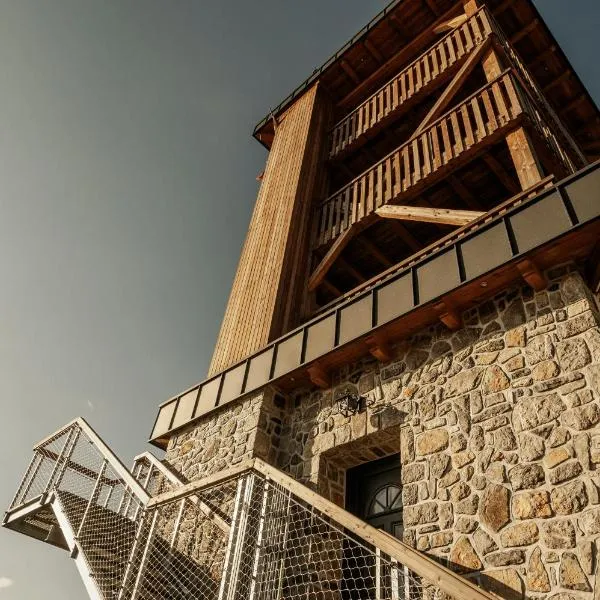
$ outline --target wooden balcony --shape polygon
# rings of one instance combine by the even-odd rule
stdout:
[[[562,165],[562,176],[574,171],[573,166],[551,129],[546,126],[542,114],[532,97],[528,95],[514,71],[509,69],[434,122],[425,129],[328,198],[316,210],[314,248],[319,247],[330,242],[358,223],[365,225],[377,218],[375,211],[383,205],[396,203],[400,198],[404,204],[413,199],[426,187],[441,179],[451,171],[477,156],[525,120],[539,133],[553,159]]]
[[[455,73],[465,61],[493,32],[492,23],[486,9],[482,8],[463,24],[439,40],[436,44],[406,67],[397,75],[334,126],[330,133],[329,148],[329,159],[338,158],[351,148],[360,145],[389,121],[398,117],[421,100]]]

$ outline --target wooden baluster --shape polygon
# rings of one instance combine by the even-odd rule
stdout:
[[[467,23],[471,30],[473,39],[476,44],[478,44],[484,39],[484,35],[480,26],[479,19],[479,13],[469,19]]]
[[[440,43],[437,47],[440,57],[441,70],[442,72],[446,70],[448,66],[448,61],[447,57],[446,50],[444,43]]]
[[[378,110],[377,103],[378,105],[377,96],[374,96],[371,100],[371,110],[370,115],[371,113],[370,127],[374,126],[377,122],[378,118]]]
[[[492,133],[498,128],[498,124],[496,120],[495,111],[493,107],[489,92],[486,88],[481,94],[482,99],[487,119],[487,127],[488,133]]]
[[[342,230],[345,231],[350,225],[350,210],[351,204],[350,206],[351,192],[351,186],[347,186],[344,192],[343,196],[344,200],[343,207],[344,205],[343,211],[343,215]]]
[[[368,183],[367,201],[366,210],[365,216],[366,216],[374,212],[375,208],[375,169],[370,169],[366,174],[366,176]]]
[[[330,157],[334,157],[336,150],[337,139],[338,133],[338,129],[336,126],[332,132],[331,136],[330,137],[330,149],[329,153]]]
[[[326,235],[327,228],[326,230],[327,217],[328,201],[320,207],[321,212],[320,233],[320,244],[324,244],[327,240]]]
[[[383,163],[379,163],[377,166],[377,187],[375,191],[375,195],[374,202],[375,208],[379,208],[383,203],[383,185],[384,187],[383,178]]]
[[[385,113],[386,104],[385,103],[385,94],[383,89],[382,91],[380,91],[377,98],[378,98],[378,102],[379,106],[377,116],[377,121],[381,120],[383,117]]]
[[[386,105],[385,110],[385,114],[386,116],[391,112],[392,108],[392,84],[390,84],[386,86],[385,91],[385,103]]]
[[[370,117],[371,105],[370,100],[367,100],[364,105],[364,114],[363,127],[362,131],[365,132],[370,126]]]
[[[442,166],[443,162],[443,158],[440,151],[438,125],[434,125],[430,131],[432,147],[433,155],[433,169],[436,170]]]
[[[465,45],[464,47],[462,36],[462,28],[455,29],[455,35],[453,36],[456,46],[456,58],[462,57],[466,52]]]
[[[356,180],[352,185],[352,211],[351,224],[355,223],[359,220],[360,216],[360,181]]]
[[[421,180],[422,176],[421,169],[421,159],[419,151],[419,139],[414,139],[411,144],[411,152],[414,166],[413,183],[414,184]]]
[[[475,141],[473,134],[471,118],[468,104],[463,104],[461,108],[462,119],[465,131],[465,139],[466,149],[468,149],[474,145]]]
[[[480,109],[479,103],[481,98],[476,97],[471,100],[471,108],[473,112],[475,119],[477,127],[476,134],[476,138],[478,142],[482,140],[486,135],[486,131],[485,126]]]
[[[398,79],[399,78],[395,78],[392,83],[392,110],[394,110],[398,107],[399,101]]]
[[[510,117],[506,103],[500,86],[497,80],[492,85],[492,92],[495,102],[497,110],[498,121],[501,125],[505,125],[509,121]]]
[[[462,153],[464,149],[461,130],[458,121],[457,112],[453,111],[450,116],[453,132],[455,140],[455,155]]]
[[[401,102],[405,102],[407,98],[407,80],[406,82],[407,77],[405,72],[404,71],[401,75],[400,83],[401,87]]]
[[[394,177],[393,196],[396,197],[400,194],[402,189],[401,172],[400,156],[400,152],[396,151],[393,156],[393,167]]]
[[[392,157],[388,157],[385,161],[384,165],[385,183],[385,187],[383,199],[383,203],[389,203],[393,197],[393,193],[392,180],[393,176]]]
[[[507,94],[509,99],[510,105],[510,113],[512,118],[516,118],[520,114],[523,112],[523,107],[516,89],[515,88],[513,80],[510,75],[506,75],[502,80],[505,86]]]
[[[465,39],[465,49],[468,53],[474,46],[474,42],[471,33],[469,22],[465,22],[461,27],[462,32]]]
[[[424,82],[423,80],[424,85],[427,85],[431,80],[431,76],[429,58],[429,54],[427,54],[423,57],[424,73]]]
[[[414,91],[416,92],[420,90],[423,84],[422,63],[421,59],[414,64],[414,68],[416,76],[416,79]]]
[[[455,39],[457,36],[456,31],[453,35],[446,38],[446,42],[448,51],[448,64],[451,65],[456,61],[457,56],[456,58],[455,43],[456,43]]]
[[[420,137],[420,145],[422,150],[423,158],[423,177],[427,176],[431,173],[432,169],[431,162],[431,154],[429,136],[429,132],[425,131]]]
[[[334,196],[328,204],[329,214],[328,213],[327,232],[327,240],[333,239],[334,235],[333,230],[336,208],[336,196]]]
[[[403,190],[407,190],[412,184],[411,170],[410,159],[410,147],[407,145],[402,148],[403,165],[404,169]]]
[[[448,163],[454,156],[453,147],[450,140],[450,136],[448,126],[448,119],[446,118],[440,122],[444,149],[443,152],[443,158],[444,164]]]
[[[408,78],[408,82],[407,97],[408,98],[412,97],[414,93],[414,72],[413,68],[410,68],[407,73]]]
[[[431,60],[432,66],[432,78],[436,78],[440,73],[440,70],[437,52],[437,50],[435,46],[430,53]]]

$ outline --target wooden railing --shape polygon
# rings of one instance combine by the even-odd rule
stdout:
[[[377,208],[392,201],[423,182],[433,174],[441,175],[444,167],[464,157],[483,141],[490,141],[519,118],[523,111],[521,96],[516,89],[517,82],[509,69],[433,123],[418,136],[408,141],[327,199],[317,208],[315,246],[323,245],[340,235],[354,224],[373,215]]]
[[[456,67],[480,44],[493,32],[487,12],[483,7],[463,24],[445,36],[354,110],[335,125],[330,134],[329,157],[333,158],[342,152],[391,115],[400,111],[406,107],[407,103],[428,92],[434,82],[443,74]]]

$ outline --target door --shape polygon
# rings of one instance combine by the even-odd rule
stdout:
[[[400,456],[397,454],[386,458],[370,462],[347,471],[346,478],[346,506],[349,511],[373,526],[401,539],[403,530]],[[395,567],[387,561],[382,561],[373,554],[361,551],[360,547],[349,541],[344,548],[342,600],[399,600],[410,597],[405,593],[402,567]]]
[[[346,505],[348,510],[373,526],[401,539],[403,530],[402,519],[402,498],[400,458],[397,454],[380,460],[370,462],[355,468],[348,470],[346,485]]]

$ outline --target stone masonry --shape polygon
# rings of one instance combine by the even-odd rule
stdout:
[[[394,362],[383,365],[372,359],[346,366],[335,375],[332,390],[300,390],[284,401],[269,389],[214,413],[171,439],[166,459],[188,479],[198,479],[256,455],[296,477],[340,505],[344,503],[345,471],[351,467],[387,455],[400,453],[404,509],[404,541],[444,562],[506,598],[549,598],[553,600],[596,600],[600,595],[597,553],[600,536],[600,319],[596,300],[574,267],[564,267],[548,273],[550,284],[546,291],[535,293],[528,286],[508,290],[463,315],[464,327],[454,333],[439,324],[398,345]],[[367,401],[368,409],[352,417],[340,413],[335,400],[348,390],[357,390]]]

